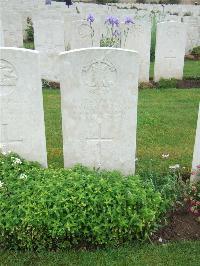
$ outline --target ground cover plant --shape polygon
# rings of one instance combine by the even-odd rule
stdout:
[[[10,153],[0,155],[0,210],[1,214],[0,219],[0,247],[9,249],[38,250],[46,249],[50,250],[65,249],[70,247],[82,245],[85,246],[118,245],[128,241],[139,240],[145,240],[149,238],[151,233],[156,230],[160,219],[172,207],[179,196],[174,188],[180,186],[176,175],[172,174],[162,179],[162,188],[152,179],[146,179],[136,175],[126,177],[117,172],[103,171],[89,169],[83,166],[76,166],[71,169],[44,169],[34,163],[27,162],[15,154]]]
[[[37,164],[29,162],[12,153],[0,154],[0,214],[0,248],[4,249],[25,250],[65,250],[72,247],[103,247],[120,245],[134,240],[141,241],[149,239],[154,232],[158,230],[161,222],[167,212],[172,210],[184,197],[190,200],[188,211],[199,217],[199,200],[200,186],[183,182],[177,174],[177,166],[172,168],[173,172],[166,175],[151,174],[130,176],[125,176],[115,171],[101,171],[78,165],[70,169],[44,169]]]

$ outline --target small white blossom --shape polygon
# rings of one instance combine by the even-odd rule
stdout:
[[[19,179],[23,179],[21,180],[27,179],[27,175],[25,174],[20,174]]]
[[[172,170],[176,170],[180,168],[180,165],[178,164],[176,164],[172,166],[169,166],[169,169]]]
[[[138,158],[135,158],[135,162],[139,161],[138,160]]]
[[[22,162],[19,158],[11,157],[12,161],[14,165],[18,164],[22,164]]]
[[[169,156],[169,154],[162,154],[162,158],[165,159],[167,159]]]
[[[4,184],[1,180],[0,183],[0,188],[2,188]]]
[[[157,240],[161,243],[163,242],[163,239],[161,237]]]
[[[1,154],[5,156],[11,153],[11,151],[6,151],[8,152],[4,151],[1,151]]]

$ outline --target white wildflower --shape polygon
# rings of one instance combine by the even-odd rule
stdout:
[[[180,168],[180,165],[178,164],[176,164],[172,166],[169,166],[169,169],[172,170],[176,170]]]
[[[0,188],[2,188],[4,184],[1,180],[0,183]]]
[[[162,154],[162,158],[165,159],[169,158],[169,154]]]
[[[27,175],[25,174],[20,174],[19,179],[21,179],[22,180],[27,179]]]
[[[19,158],[11,157],[12,161],[14,165],[18,164],[22,164],[22,162]]]
[[[163,239],[161,237],[157,240],[161,243],[163,242]]]

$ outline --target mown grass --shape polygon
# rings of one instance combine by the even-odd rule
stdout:
[[[91,266],[95,265],[100,266],[124,266],[128,265],[147,266],[159,266],[166,265],[172,266],[179,265],[186,266],[190,265],[195,266],[199,265],[200,257],[200,240],[195,242],[183,242],[157,246],[149,245],[138,245],[105,250],[89,251],[74,251],[58,252],[40,253],[0,252],[0,265],[11,266],[15,266],[30,265],[39,266],[43,265],[48,266],[73,266]]]
[[[200,61],[189,60],[185,60],[183,76],[185,80],[186,79],[199,78],[200,80]],[[154,73],[154,62],[151,62],[150,65],[150,78],[153,79]]]
[[[191,165],[194,142],[197,118],[198,111],[198,107],[200,100],[200,89],[181,90],[175,89],[161,89],[157,90],[143,90],[139,92],[138,111],[137,149],[137,156],[138,160],[137,165],[137,171],[145,170],[151,167],[158,171],[162,171],[168,168],[169,165],[179,163],[190,170]],[[45,117],[49,166],[56,167],[63,167],[62,144],[61,123],[60,100],[60,94],[59,90],[50,90],[44,89],[44,95]],[[162,154],[166,153],[170,154],[169,159],[165,160],[162,159]]]

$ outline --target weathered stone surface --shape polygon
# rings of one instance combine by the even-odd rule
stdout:
[[[134,173],[135,169],[136,136],[137,118],[138,80],[138,54],[133,51],[109,48],[88,48],[62,53],[60,56],[60,73],[61,91],[62,113],[64,153],[64,159],[65,167],[70,167],[78,163],[92,167],[107,169],[117,169],[126,174]]]
[[[138,20],[135,24],[131,25],[125,25],[124,23],[122,33],[125,32],[125,34],[123,34],[122,47],[133,50],[137,51],[139,54],[139,63],[140,61],[139,70],[139,81],[142,82],[148,82],[149,80],[150,57],[151,34],[151,24],[148,22],[138,22]]]
[[[196,135],[194,150],[193,158],[192,169],[195,170],[197,169],[197,166],[200,166],[200,104],[199,106],[199,112],[197,124]],[[200,180],[200,177],[197,177],[194,173],[191,177],[191,181],[196,181],[197,179]],[[200,174],[200,170],[199,168],[199,172]]]
[[[1,19],[0,21],[0,47],[3,47],[4,45],[4,35],[2,25]]]
[[[45,137],[44,118],[43,108],[42,89],[39,68],[39,57],[38,52],[23,49],[13,48],[1,48],[0,51],[0,147],[3,152],[13,151],[29,160],[37,161],[44,166],[47,166],[46,145]]]
[[[20,15],[14,12],[3,12],[2,10],[1,15],[1,20],[4,38],[4,45],[7,47],[23,47],[23,38],[22,23],[22,19]]]
[[[195,47],[200,46],[200,18],[198,17],[187,16],[183,18],[183,21],[186,25],[187,32],[186,39],[186,54],[187,54]]]
[[[50,19],[45,18],[45,19],[34,20],[34,35],[35,49],[39,51],[40,53],[40,66],[42,78],[51,81],[59,81],[58,76],[59,75],[58,70],[58,54],[61,52],[65,51],[64,34],[64,20],[60,20]]]
[[[178,79],[182,79],[183,75],[184,60],[186,40],[186,29],[184,23],[175,22],[169,21],[171,22],[162,22],[157,24],[156,48],[155,55],[154,79],[154,80],[158,82],[161,78],[168,79],[174,78]]]
[[[99,25],[97,18],[90,26],[90,23],[86,21],[88,20],[79,20],[71,21],[70,26],[70,48],[73,49],[84,48],[95,47],[99,47],[100,45],[100,37],[101,37]]]

